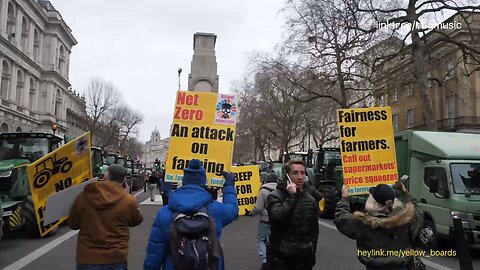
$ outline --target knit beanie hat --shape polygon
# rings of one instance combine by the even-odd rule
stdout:
[[[278,180],[278,177],[276,173],[275,172],[272,172],[268,173],[268,174],[266,178],[266,183],[275,182],[275,184]]]
[[[184,172],[182,184],[184,186],[190,184],[198,185],[199,186],[204,187],[206,184],[206,173],[205,169],[201,166],[201,162],[197,159],[193,159],[188,162],[188,167],[184,169]]]
[[[386,202],[390,200],[394,200],[395,199],[395,195],[393,189],[389,186],[385,184],[380,184],[375,187],[370,188],[369,192],[371,193],[376,202],[377,202],[382,205],[386,205]]]

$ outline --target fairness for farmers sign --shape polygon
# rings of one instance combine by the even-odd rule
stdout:
[[[212,186],[222,186],[224,179],[219,173],[223,171],[230,171],[234,143],[238,103],[235,95],[218,94],[207,92],[178,91],[175,104],[174,115],[170,133],[170,142],[166,165],[165,181],[182,183],[183,175],[183,169],[187,167],[190,159],[199,159],[206,171],[207,177],[207,185]]]
[[[31,164],[27,167],[28,173],[29,183],[40,233],[41,237],[45,235],[67,218],[66,216],[50,224],[44,223],[46,205],[48,197],[70,187],[81,183],[92,178],[91,158],[90,133],[89,131]]]
[[[396,182],[398,178],[393,130],[391,107],[376,107],[373,108],[341,109],[337,111],[338,117],[338,124],[340,139],[340,147],[342,158],[342,165],[344,184],[348,186],[350,195],[368,194],[369,188],[381,184],[392,184]]]

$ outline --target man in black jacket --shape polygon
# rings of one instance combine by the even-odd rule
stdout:
[[[276,190],[269,195],[267,201],[267,208],[271,232],[267,246],[267,269],[276,270],[311,270],[315,263],[315,258],[316,248],[319,231],[318,217],[319,213],[318,202],[307,189],[305,182],[305,163],[301,160],[290,160],[285,166],[286,178],[279,182]]]

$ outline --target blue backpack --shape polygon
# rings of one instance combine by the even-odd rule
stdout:
[[[220,243],[216,236],[216,229],[215,220],[209,215],[206,207],[202,207],[198,212],[192,213],[174,213],[174,218],[170,228],[170,253],[172,257],[173,265],[176,270],[219,270],[219,263],[222,252]]]

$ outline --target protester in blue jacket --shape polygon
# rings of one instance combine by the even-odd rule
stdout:
[[[199,211],[202,207],[207,206],[208,212],[215,219],[217,239],[220,239],[222,228],[234,221],[238,216],[238,207],[237,196],[235,188],[235,178],[233,174],[224,174],[225,180],[223,190],[223,202],[212,201],[212,197],[210,193],[205,190],[206,182],[206,175],[205,170],[201,165],[200,161],[196,159],[192,159],[188,164],[188,168],[184,169],[184,174],[182,183],[182,187],[171,193],[168,205],[160,209],[156,216],[151,232],[144,262],[144,269],[147,270],[153,269],[174,270],[173,263],[169,248],[169,238],[170,226],[173,220],[173,213],[176,212],[182,213]],[[221,258],[220,265],[223,265],[223,258]]]

